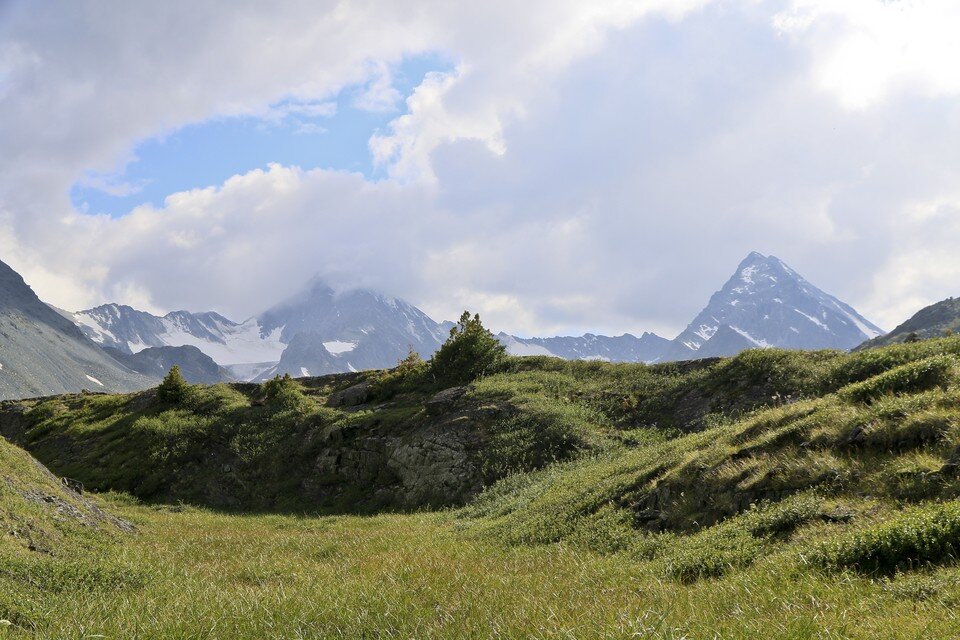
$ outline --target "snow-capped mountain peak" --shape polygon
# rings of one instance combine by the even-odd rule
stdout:
[[[746,348],[773,346],[800,349],[833,348],[848,349],[883,332],[848,305],[817,288],[777,257],[751,252],[740,264],[722,288],[712,295],[706,307],[675,340],[664,359],[683,359],[732,354]]]

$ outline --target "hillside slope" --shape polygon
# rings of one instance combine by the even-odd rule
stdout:
[[[121,391],[146,388],[156,380],[129,370],[113,359],[85,337],[77,327],[40,300],[19,274],[0,261],[0,399],[57,394],[85,389],[109,391]]]
[[[874,338],[861,344],[856,348],[860,350],[902,343],[913,338],[925,339],[942,337],[948,334],[960,332],[960,298],[949,298],[923,308],[906,321],[885,335]]]
[[[92,488],[128,491],[147,500],[178,504],[128,507],[149,531],[117,557],[136,560],[122,575],[153,575],[152,584],[131,597],[125,586],[73,587],[62,597],[46,593],[30,611],[0,587],[0,617],[11,615],[50,638],[80,629],[120,637],[132,629],[157,637],[203,636],[212,615],[230,637],[262,637],[290,619],[317,636],[332,623],[375,637],[383,632],[457,638],[491,623],[506,636],[651,637],[956,637],[960,629],[954,613],[960,590],[960,337],[886,347],[852,354],[835,351],[749,350],[732,358],[653,365],[566,361],[545,357],[509,358],[497,372],[460,388],[443,389],[412,369],[272,382],[192,387],[179,404],[160,403],[153,392],[118,395],[72,395],[0,404],[0,433],[23,444],[57,472],[79,477]],[[310,518],[307,514],[386,511],[414,513]],[[430,515],[423,507],[461,506]]]

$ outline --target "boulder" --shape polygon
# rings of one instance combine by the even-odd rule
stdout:
[[[466,391],[466,387],[452,387],[439,392],[425,402],[425,409],[428,415],[439,415],[450,409],[457,400],[464,395]]]
[[[327,401],[327,406],[332,407],[351,407],[366,403],[371,399],[372,391],[372,383],[368,381],[364,381],[333,393],[329,397]]]

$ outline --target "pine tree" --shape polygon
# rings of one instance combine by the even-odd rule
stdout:
[[[169,372],[158,387],[157,392],[158,399],[162,402],[173,404],[179,404],[183,402],[189,390],[189,385],[182,375],[178,365],[173,365]]]
[[[468,311],[464,311],[457,325],[451,329],[449,338],[434,355],[430,363],[431,371],[438,382],[449,384],[465,384],[483,375],[494,373],[502,364],[506,357],[506,349],[494,335],[482,325],[479,315],[471,316]]]

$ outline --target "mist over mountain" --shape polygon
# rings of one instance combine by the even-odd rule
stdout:
[[[367,289],[336,290],[316,277],[299,293],[240,323],[213,312],[195,313],[176,311],[160,317],[119,304],[108,304],[72,314],[82,331],[95,342],[129,355],[151,347],[194,346],[238,379],[263,380],[275,375],[310,376],[392,366],[412,349],[428,359],[449,335],[450,322],[438,322],[407,301]],[[620,362],[657,362],[727,356],[752,348],[775,347],[791,349],[851,348],[883,332],[850,306],[815,287],[777,257],[751,252],[682,333],[672,340],[648,332],[615,336],[594,335],[545,337],[518,337],[502,332],[497,336],[511,354]]]

